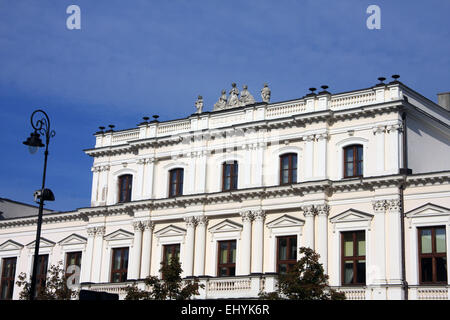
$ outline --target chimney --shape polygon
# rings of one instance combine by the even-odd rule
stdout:
[[[445,109],[449,111],[450,111],[450,92],[447,92],[443,93],[438,93],[438,105],[439,105]]]

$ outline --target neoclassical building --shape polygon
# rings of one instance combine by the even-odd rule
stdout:
[[[450,245],[450,119],[447,93],[440,96],[440,106],[400,82],[396,77],[389,83],[381,82],[369,88],[340,93],[330,93],[325,86],[293,101],[270,102],[270,88],[266,84],[261,91],[262,102],[257,102],[245,86],[242,92],[234,83],[229,94],[224,90],[212,111],[204,111],[202,96],[195,102],[197,112],[185,118],[171,121],[145,120],[134,128],[124,130],[102,129],[95,134],[95,147],[83,151],[93,159],[91,206],[68,212],[53,212],[45,215],[40,248],[38,278],[44,279],[49,265],[62,261],[66,267],[73,264],[81,267],[81,288],[124,294],[124,287],[134,280],[142,287],[142,280],[150,275],[159,276],[160,264],[175,255],[180,258],[184,278],[197,277],[205,286],[200,292],[199,299],[232,298],[255,298],[260,291],[275,291],[277,274],[288,271],[299,257],[298,250],[303,246],[312,248],[319,253],[331,286],[346,293],[348,299],[449,299],[449,273],[447,264]],[[14,284],[20,272],[31,273],[37,216],[0,219],[0,260],[1,280],[0,295],[2,299],[18,299],[19,289]]]

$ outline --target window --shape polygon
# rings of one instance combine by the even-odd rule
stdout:
[[[366,260],[365,256],[366,254],[365,231],[356,231],[352,232],[345,232],[341,233],[342,245],[341,249],[342,265],[342,285],[364,285],[366,280]]]
[[[169,245],[164,245],[163,248],[163,260],[164,264],[170,264],[172,257],[176,257],[179,261],[180,257],[180,244],[171,244]]]
[[[127,247],[125,248],[114,248],[113,251],[112,257],[111,278],[111,282],[123,282],[127,280],[128,258],[129,248]]]
[[[0,300],[11,300],[13,294],[15,275],[17,258],[7,258],[3,259],[2,264],[2,268],[0,286]]]
[[[36,290],[35,292],[36,296],[44,288],[46,284],[46,280],[48,264],[48,255],[39,255],[38,258],[37,268],[36,279]]]
[[[277,272],[283,274],[289,272],[297,262],[297,236],[284,236],[282,237],[277,237]]]
[[[352,145],[344,148],[344,178],[355,177],[359,177],[363,176],[363,145]]]
[[[290,154],[285,154],[281,156],[280,157],[280,184],[284,184],[297,183],[297,154],[293,153],[288,153]]]
[[[72,265],[75,265],[81,268],[81,258],[82,252],[70,252],[66,254],[66,267],[65,265],[66,275],[65,273],[66,278],[67,278],[74,274],[76,272],[67,273],[68,267]],[[75,279],[73,279],[71,284],[75,284]]]
[[[418,228],[419,244],[418,242],[419,256],[419,280],[421,284],[434,283],[440,283],[447,284],[447,271],[446,248],[446,234],[444,225],[437,227],[432,227]]]
[[[180,168],[176,168],[178,169],[173,169],[169,171],[169,185],[169,197],[173,197],[182,195],[183,193],[183,181],[184,169]]]
[[[236,240],[228,240],[226,241],[218,241],[218,267],[217,274],[219,277],[226,276],[235,276],[236,254]]]
[[[236,190],[237,188],[238,174],[238,163],[239,162],[235,161],[230,163],[227,162],[223,163],[222,184],[222,190],[225,191],[232,190]]]
[[[129,202],[131,201],[132,183],[132,175],[128,174],[126,175],[119,176],[119,191],[118,202],[120,203]]]

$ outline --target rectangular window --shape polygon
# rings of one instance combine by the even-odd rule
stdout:
[[[36,295],[42,290],[45,288],[46,282],[47,273],[48,265],[48,255],[39,255],[38,258],[37,270],[36,279]]]
[[[430,227],[418,228],[419,271],[419,280],[421,284],[447,284],[447,267],[446,244],[446,235],[444,226],[439,226],[437,227]]]
[[[13,295],[14,284],[17,258],[6,258],[2,259],[2,268],[0,286],[0,300],[11,300]]]
[[[223,175],[222,173],[223,179],[222,190],[225,191],[232,190],[236,190],[237,188],[238,174],[238,165],[237,161],[235,161],[231,163],[223,163]]]
[[[172,257],[176,257],[179,261],[180,257],[180,244],[171,244],[169,245],[164,245],[163,248],[163,262],[166,264],[170,264]]]
[[[363,176],[363,149],[362,145],[353,145],[344,148],[344,178],[359,177]]]
[[[111,282],[123,282],[127,280],[128,259],[129,251],[129,247],[123,248],[114,248],[112,252],[111,276]]]
[[[119,188],[119,203],[129,202],[131,201],[132,185],[132,175],[126,174],[128,175],[123,175],[118,178]]]
[[[218,265],[217,274],[219,277],[228,276],[235,276],[236,258],[236,240],[227,240],[225,241],[218,241]]]
[[[277,237],[277,272],[281,274],[287,273],[293,268],[297,261],[297,236],[285,236],[281,237]]]
[[[281,156],[280,157],[280,184],[284,184],[297,183],[297,154],[293,153],[289,153],[291,154],[285,154]]]
[[[77,267],[81,268],[81,258],[82,252],[70,252],[66,254],[66,267],[65,265],[66,275],[65,273],[66,278],[70,277],[71,275],[75,273],[75,271],[68,273],[67,271],[69,266],[74,265],[79,266]],[[75,279],[73,279],[71,284],[75,284]]]
[[[350,232],[345,232],[341,233],[341,249],[342,271],[342,285],[364,285],[366,276],[366,252],[365,231],[354,231]]]
[[[183,186],[184,170],[181,168],[176,168],[178,169],[173,169],[169,171],[169,197],[172,197],[179,196],[183,194]]]

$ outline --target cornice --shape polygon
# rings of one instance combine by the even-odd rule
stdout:
[[[127,215],[133,217],[135,212],[146,210],[162,210],[174,208],[186,208],[197,205],[211,205],[225,203],[241,203],[247,200],[257,200],[300,196],[325,192],[328,197],[334,193],[358,191],[372,191],[381,188],[398,187],[406,181],[407,187],[415,187],[435,185],[450,184],[450,171],[438,172],[406,176],[402,175],[395,175],[350,179],[336,181],[328,180],[305,182],[289,185],[261,187],[244,189],[228,192],[186,195],[174,198],[150,199],[99,207],[81,208],[74,212],[62,213],[55,213],[44,215],[44,224],[72,221],[87,221],[91,218],[120,215]],[[27,217],[4,220],[0,221],[0,229],[35,225],[38,217]]]

